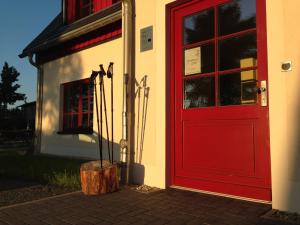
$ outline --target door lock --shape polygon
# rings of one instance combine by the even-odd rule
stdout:
[[[262,87],[261,87],[257,89],[257,93],[259,94],[263,94],[261,93],[266,92],[266,88]]]
[[[260,87],[258,89],[258,94],[260,95],[261,99],[261,106],[265,106],[264,107],[268,106],[268,99],[267,86],[267,82],[268,81],[264,80],[260,82]]]

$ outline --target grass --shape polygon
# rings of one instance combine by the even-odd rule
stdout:
[[[50,156],[42,155],[33,156],[25,155],[21,155],[16,152],[0,152],[0,176],[11,178],[17,178],[25,180],[35,181],[44,184],[48,184],[61,186],[76,189],[80,189],[80,165],[86,161],[81,160]]]

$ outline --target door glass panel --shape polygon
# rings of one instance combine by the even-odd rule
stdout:
[[[256,33],[249,33],[251,34],[244,35],[222,40],[219,41],[219,69],[221,71],[230,69],[239,68],[251,67],[256,66],[257,56],[257,44]]]
[[[206,40],[212,39],[214,36],[214,9],[207,9],[209,10],[202,11],[198,13],[184,18],[184,23],[183,21],[184,29],[184,44],[190,44]]]
[[[256,26],[256,0],[235,0],[230,3],[219,7],[219,35],[221,36],[253,28],[257,27]]]
[[[184,81],[184,108],[186,109],[190,108],[203,107],[215,106],[215,77],[213,76],[206,76],[204,77],[196,78]]]
[[[184,63],[185,73],[184,71],[185,76],[191,75],[198,74],[210,73],[215,71],[215,52],[214,43],[210,43],[208,44],[196,47],[189,49],[185,49],[184,55],[185,57]]]
[[[230,105],[234,105],[255,104],[257,101],[257,70],[250,70],[248,71],[243,71],[219,76],[220,94],[220,106]]]

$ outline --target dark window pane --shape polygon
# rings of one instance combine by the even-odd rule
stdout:
[[[89,84],[83,84],[82,87],[82,97],[87,97],[88,96]]]
[[[220,105],[224,106],[229,105],[235,105],[252,104],[256,103],[257,99],[257,91],[256,70],[252,70],[248,71],[245,71],[234,73],[219,76],[220,92]]]
[[[230,3],[219,7],[219,34],[220,36],[238,32],[256,27],[256,0],[235,0]]]
[[[184,85],[184,108],[206,107],[213,106],[215,105],[215,78],[214,76],[210,76],[208,77],[203,77],[187,80],[185,80]]]
[[[208,44],[190,49],[186,49],[185,52],[185,60],[184,64],[185,68],[185,75],[201,74],[206,73],[214,72],[215,70],[215,52],[214,43],[210,43]],[[193,54],[198,51],[199,51],[200,55],[196,57],[190,54]],[[194,61],[196,60],[200,60],[198,62]],[[196,64],[196,69],[195,67]]]
[[[71,124],[70,117],[71,116],[65,115],[63,119],[63,128],[64,130],[69,129],[71,128]]]
[[[91,14],[90,10],[90,6],[86,7],[83,7],[81,10],[81,16],[82,18],[87,16]]]
[[[81,18],[89,15],[93,13],[94,10],[93,5],[93,1],[91,0],[82,0],[81,3],[81,14],[80,16]]]
[[[89,93],[92,98],[94,94],[94,83],[90,83],[89,86]]]
[[[76,114],[77,115],[73,115],[71,116],[72,122],[71,126],[73,129],[77,129],[78,127],[78,115]]]
[[[89,128],[93,128],[93,114],[90,114],[90,119]]]
[[[90,112],[93,113],[93,105],[94,101],[93,103],[93,98],[90,98]]]
[[[88,114],[83,114],[82,117],[82,128],[88,128]]]
[[[82,0],[82,5],[90,4],[90,1],[92,0]]]
[[[184,44],[190,44],[206,40],[211,39],[214,37],[214,9],[210,9],[203,11],[188,17],[184,18]]]
[[[88,111],[88,106],[89,108],[88,103],[88,98],[84,98],[83,100],[82,98],[82,111],[83,113],[87,113]]]
[[[236,68],[243,68],[247,67],[256,66],[257,52],[257,48],[256,33],[250,33],[250,34],[222,40],[219,43],[219,70],[226,70]]]

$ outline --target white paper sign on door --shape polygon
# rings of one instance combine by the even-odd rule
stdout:
[[[201,47],[194,47],[196,48],[186,49],[184,54],[185,56],[185,76],[201,73]]]

